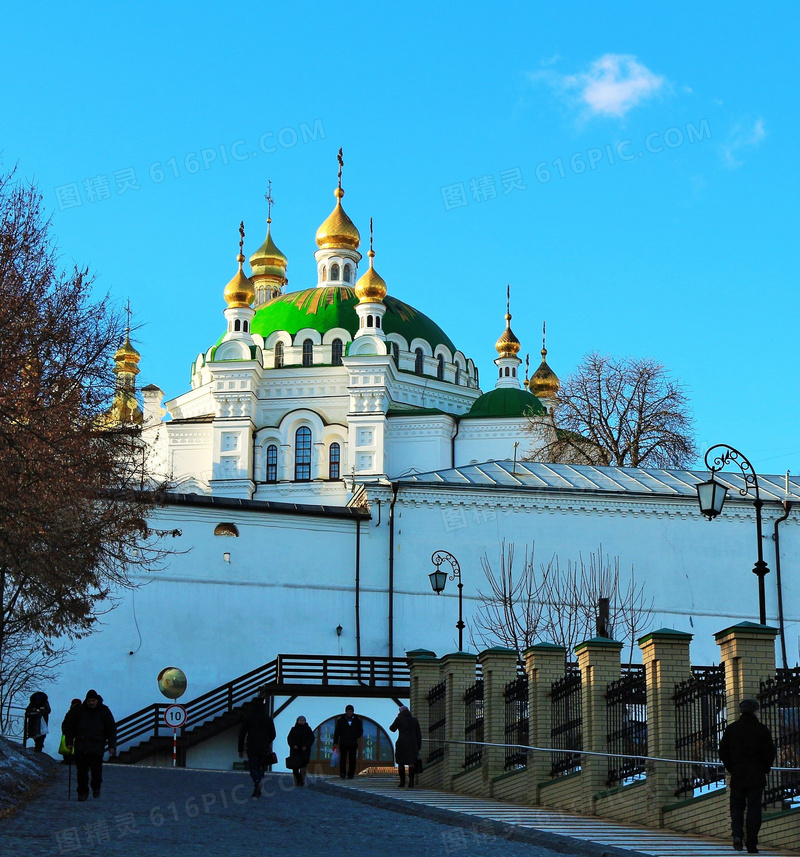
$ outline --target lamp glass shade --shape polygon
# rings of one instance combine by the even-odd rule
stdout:
[[[447,573],[438,569],[429,575],[429,579],[433,590],[436,594],[440,594],[444,590],[447,577]]]
[[[721,513],[723,505],[728,489],[712,478],[710,481],[701,483],[696,486],[701,513],[710,520]]]

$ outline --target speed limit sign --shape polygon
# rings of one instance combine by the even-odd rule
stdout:
[[[172,704],[167,707],[164,712],[164,720],[166,725],[175,729],[179,728],[185,724],[187,717],[186,707],[178,704]]]

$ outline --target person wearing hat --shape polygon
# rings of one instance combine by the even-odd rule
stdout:
[[[769,771],[775,758],[775,746],[769,730],[756,716],[760,704],[754,699],[744,699],[739,704],[740,718],[726,728],[719,746],[719,756],[727,771],[731,774],[729,786],[730,798],[730,812],[733,842],[733,849],[741,851],[744,845],[748,853],[759,853],[757,846],[762,817],[762,793],[766,783],[766,775]]]
[[[398,736],[395,748],[395,757],[399,775],[399,789],[406,786],[405,766],[408,765],[409,774],[408,787],[413,788],[419,760],[421,753],[422,739],[420,726],[418,721],[410,712],[407,706],[402,705],[394,722],[389,727],[391,731],[398,731]]]
[[[95,690],[90,689],[81,705],[71,707],[62,724],[66,748],[73,751],[76,769],[78,801],[88,800],[91,773],[91,790],[94,798],[99,798],[102,784],[102,773],[103,755],[107,745],[110,758],[116,754],[116,724],[112,714]]]
[[[38,690],[30,696],[29,704],[26,709],[25,716],[23,745],[25,747],[28,739],[33,740],[35,752],[42,752],[48,729],[49,717],[51,710],[47,694]]]

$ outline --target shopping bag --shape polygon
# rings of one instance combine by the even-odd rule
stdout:
[[[340,763],[340,754],[338,749],[334,749],[331,754],[330,761],[331,767],[338,768]]]

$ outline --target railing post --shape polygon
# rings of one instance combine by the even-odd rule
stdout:
[[[550,693],[553,682],[563,677],[565,673],[565,647],[550,643],[539,643],[526,650],[523,655],[528,676],[529,708],[529,742],[532,746],[546,748],[552,746],[551,732],[552,728],[552,709]],[[539,804],[538,785],[550,781],[551,753],[529,753],[527,766],[531,784],[531,801]]]
[[[620,652],[623,646],[621,642],[602,637],[596,637],[578,644],[575,650],[582,679],[582,709],[583,749],[599,753],[608,753],[607,732],[607,702],[606,697],[608,684],[619,679],[621,673]],[[584,805],[594,814],[596,807],[596,795],[607,788],[608,770],[608,758],[603,756],[582,756],[581,776]]]
[[[505,744],[505,688],[508,683],[516,679],[517,652],[513,649],[497,647],[482,651],[477,657],[482,669],[484,701],[483,705],[484,723],[484,741],[491,744]],[[484,747],[482,759],[484,784],[487,796],[491,796],[493,778],[502,775],[505,769],[505,747]]]
[[[677,683],[691,679],[690,643],[694,635],[670,629],[660,629],[644,636],[638,641],[642,654],[647,686],[648,755],[672,759],[676,758],[676,709],[673,697]],[[676,764],[669,762],[647,762],[646,767],[646,787],[647,803],[641,807],[642,815],[641,824],[663,827],[664,822],[662,808],[666,805],[676,801],[675,792],[677,781]]]
[[[778,633],[776,628],[749,622],[743,622],[715,633],[715,640],[720,649],[720,661],[725,666],[727,722],[731,723],[739,718],[739,702],[746,698],[757,698],[762,681],[775,678],[776,671],[775,650],[775,638]]]
[[[467,688],[475,683],[476,655],[460,652],[445,655],[442,659],[442,676],[447,685],[446,710],[447,721],[446,740],[463,742],[459,744],[448,744],[444,760],[444,790],[453,791],[454,778],[464,770],[464,761],[465,749],[464,744],[466,723],[464,697]]]
[[[160,709],[159,704],[155,704],[154,711],[154,737],[159,737],[160,715]]]

